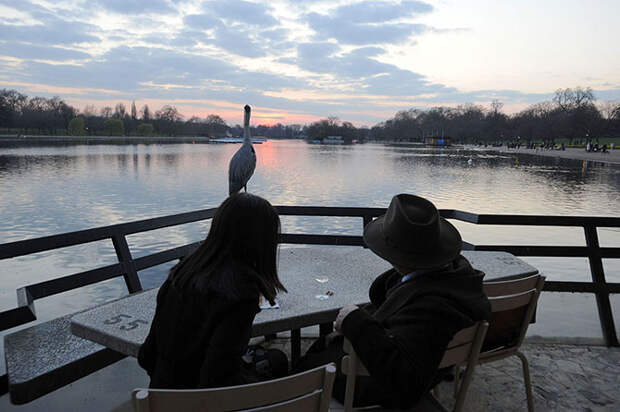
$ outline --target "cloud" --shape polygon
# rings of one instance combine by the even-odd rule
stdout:
[[[69,20],[60,17],[56,14],[46,8],[36,5],[24,0],[20,5],[21,11],[26,12],[41,24],[24,24],[16,25],[0,23],[0,40],[11,42],[32,43],[38,45],[69,45],[86,42],[92,43],[101,41],[98,37],[92,34],[100,31],[98,27],[87,23]],[[67,12],[66,16],[72,16],[75,12]]]
[[[422,48],[412,49],[413,42],[421,43],[439,38],[429,34],[464,31],[453,27],[437,28],[421,24],[417,18],[446,9],[445,2],[435,2],[437,9],[423,1],[348,0],[309,2],[282,0],[275,2],[212,0],[118,0],[42,1],[6,1],[7,16],[0,19],[0,78],[5,84],[34,85],[26,90],[60,90],[63,97],[79,96],[80,101],[104,101],[149,99],[162,105],[166,102],[193,110],[208,101],[218,101],[233,105],[249,102],[269,110],[302,113],[306,116],[324,116],[330,113],[352,120],[376,121],[387,112],[412,107],[491,101],[496,98],[505,102],[523,105],[550,98],[549,93],[524,93],[514,90],[479,90],[464,92],[448,85],[435,83],[417,71],[410,58]],[[617,80],[600,74],[598,99],[620,99]],[[406,56],[408,70],[394,57]],[[462,46],[469,36],[458,36]],[[439,73],[433,73],[436,79],[448,78]],[[84,43],[96,43],[87,51]]]
[[[206,56],[158,48],[121,46],[111,50],[96,59],[80,65],[56,64],[48,64],[41,62],[23,62],[21,70],[12,76],[19,81],[77,88],[82,87],[121,91],[129,95],[172,96],[203,97],[212,91],[223,94],[228,90],[236,90],[241,93],[252,91],[259,93],[270,90],[278,90],[282,87],[300,87],[303,83],[292,77],[243,70],[228,62]],[[162,85],[178,85],[178,88],[164,86]],[[181,87],[189,87],[186,91]]]
[[[240,0],[233,1],[227,0],[217,0],[207,2],[203,4],[203,9],[222,19],[232,22],[238,22],[252,26],[276,26],[280,23],[271,15],[271,10],[262,4],[249,2]]]
[[[611,89],[597,90],[594,91],[595,97],[603,101],[613,100],[614,101],[620,101],[620,85],[616,84]],[[612,87],[612,84],[608,83],[604,86]]]
[[[426,93],[432,93],[445,92],[453,90],[440,85],[431,84],[425,80],[424,76],[407,70],[403,70],[394,65],[381,62],[373,58],[384,51],[379,47],[367,47],[356,49],[349,53],[339,54],[340,49],[335,43],[305,43],[298,46],[298,57],[297,64],[304,69],[316,73],[327,73],[336,76],[345,82],[357,85],[359,92],[364,93],[375,93],[379,95],[387,95],[408,96]]]
[[[266,55],[266,52],[261,44],[250,37],[248,31],[242,31],[223,25],[221,25],[215,29],[215,37],[212,41],[212,43],[231,53],[247,57],[261,57]]]
[[[216,17],[208,13],[203,13],[201,14],[196,14],[186,15],[183,21],[185,25],[191,27],[189,28],[204,30],[209,30],[221,25],[221,21]]]
[[[308,17],[308,21],[311,27],[315,30],[318,38],[328,39],[332,38],[343,44],[361,45],[372,44],[401,43],[405,41],[413,34],[420,34],[426,31],[428,27],[422,24],[400,23],[375,25],[363,24],[356,24],[350,21],[341,21],[328,16],[324,16],[316,13],[311,13]]]
[[[136,14],[162,14],[174,13],[175,9],[170,5],[168,1],[164,0],[97,0],[96,3],[104,9],[116,13],[133,15]]]
[[[83,52],[56,47],[51,47],[23,44],[10,44],[5,42],[0,44],[0,55],[8,56],[23,59],[33,59],[46,60],[61,61],[81,59],[86,59],[92,57],[88,54]]]
[[[207,38],[203,36],[202,40],[204,43],[214,45],[221,48],[229,53],[252,58],[265,56],[266,54],[264,45],[256,40],[249,34],[254,32],[241,25],[230,26],[226,24],[218,18],[210,14],[196,14],[186,16],[184,19],[185,24],[195,30],[208,30],[213,33],[213,37]]]
[[[64,86],[85,87],[119,90],[130,92],[140,89],[140,83],[144,82],[163,83],[177,83],[185,85],[199,85],[202,77],[220,77],[230,69],[230,65],[211,58],[184,54],[179,52],[174,52],[158,48],[134,47],[121,46],[110,50],[95,61],[89,62],[79,66],[67,65],[50,65],[42,63],[31,63],[27,65],[29,73],[37,73],[37,77],[42,81]]]
[[[355,45],[378,44],[384,44],[388,43],[395,44],[405,42],[411,35],[423,33],[430,29],[427,25],[405,22],[398,22],[398,20],[410,18],[415,14],[427,13],[433,10],[432,6],[422,2],[414,1],[406,1],[399,3],[372,1],[363,2],[340,6],[329,15],[314,13],[306,14],[306,20],[311,28],[316,32],[316,37],[320,39],[335,39],[338,43]]]
[[[333,57],[331,57],[341,49],[336,44],[327,42],[322,43],[303,43],[298,46],[298,59],[293,62],[297,63],[302,69],[314,72],[323,73],[332,71],[338,59]]]
[[[342,21],[347,20],[356,23],[380,23],[410,17],[414,14],[423,14],[433,12],[433,7],[429,4],[419,1],[403,1],[399,3],[370,0],[357,3],[345,5],[337,8],[333,18]]]
[[[85,42],[100,42],[99,38],[88,33],[94,30],[93,26],[87,24],[58,20],[53,22],[48,22],[43,25],[20,26],[12,25],[0,24],[0,39],[12,42],[28,42],[41,45],[70,45]]]
[[[204,41],[209,38],[202,32],[191,30],[183,30],[183,31],[176,33],[172,39],[163,41],[164,44],[168,44],[172,46],[183,47],[192,47],[198,44],[199,41]]]

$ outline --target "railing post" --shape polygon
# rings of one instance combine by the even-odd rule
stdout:
[[[143,290],[136,270],[135,264],[132,258],[125,236],[121,234],[117,234],[112,237],[113,244],[119,261],[123,266],[125,270],[125,274],[123,276],[125,280],[129,293],[133,293]]]
[[[361,229],[365,228],[366,225],[372,221],[372,216],[368,215],[364,215],[363,218],[363,228]]]
[[[586,244],[589,250],[589,254],[588,258],[593,282],[596,286],[600,286],[599,291],[595,293],[599,316],[604,339],[607,346],[620,346],[617,338],[615,326],[609,298],[609,293],[604,291],[606,283],[605,275],[599,248],[599,243],[597,233],[597,227],[589,225],[584,227],[586,240]]]
[[[367,215],[367,214],[363,216],[363,221],[362,234],[362,238],[363,236],[364,229],[368,223],[369,223],[373,220],[371,215]],[[366,248],[365,241],[363,247]]]

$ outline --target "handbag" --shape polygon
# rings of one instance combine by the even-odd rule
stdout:
[[[278,349],[266,349],[260,345],[249,345],[242,358],[245,368],[255,373],[260,380],[267,380],[287,376],[288,374],[288,358],[284,352]]]

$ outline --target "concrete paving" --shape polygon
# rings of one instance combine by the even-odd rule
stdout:
[[[601,346],[527,343],[522,346],[522,351],[529,361],[536,411],[620,411],[620,348],[608,348]],[[468,392],[464,411],[527,411],[527,405],[520,361],[515,357],[478,366]],[[443,382],[439,388],[441,404],[449,408],[453,406],[453,383]],[[285,338],[262,344],[267,347],[277,347],[287,351],[290,345]],[[338,411],[344,408],[336,402],[332,402],[329,410]],[[302,344],[302,352],[312,343],[313,339],[305,338]]]
[[[620,149],[616,148],[615,150],[606,153],[598,152],[586,152],[585,149],[579,148],[568,148],[564,151],[558,150],[527,149],[522,147],[518,149],[509,149],[504,146],[498,148],[494,147],[489,147],[485,150],[511,154],[525,154],[548,157],[554,157],[579,160],[593,161],[614,164],[620,164]],[[473,146],[477,149],[480,147]]]
[[[620,411],[620,349],[595,346],[526,343],[522,348],[530,362],[535,401],[536,411]],[[148,378],[134,358],[128,358],[90,375],[72,384],[25,405],[15,406],[10,404],[7,395],[0,397],[0,411],[55,411],[86,410],[90,412],[105,411],[132,411],[129,401],[132,388],[148,386]],[[467,398],[465,411],[527,411],[520,362],[515,358],[480,366],[476,370]],[[440,397],[443,404],[449,408],[452,404],[452,385],[446,382],[440,386]],[[267,347],[278,347],[290,353],[290,341],[284,337],[262,344]],[[312,343],[314,338],[307,337],[302,339],[302,352]],[[340,411],[342,406],[332,401],[331,410]],[[263,338],[255,338],[252,343],[261,343]]]
[[[614,348],[564,345],[559,344],[525,344],[522,349],[529,361],[535,402],[536,411],[620,411],[620,348]],[[465,411],[526,411],[527,407],[520,360],[514,357],[500,361],[479,366],[476,371],[468,393]],[[441,385],[440,396],[444,405],[452,405],[450,397],[452,386],[446,383]]]

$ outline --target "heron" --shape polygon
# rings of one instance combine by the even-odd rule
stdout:
[[[243,188],[247,193],[247,183],[253,174],[256,166],[256,154],[251,141],[250,126],[249,128],[251,109],[247,104],[244,108],[244,140],[242,145],[232,157],[229,164],[229,195],[239,192]]]

